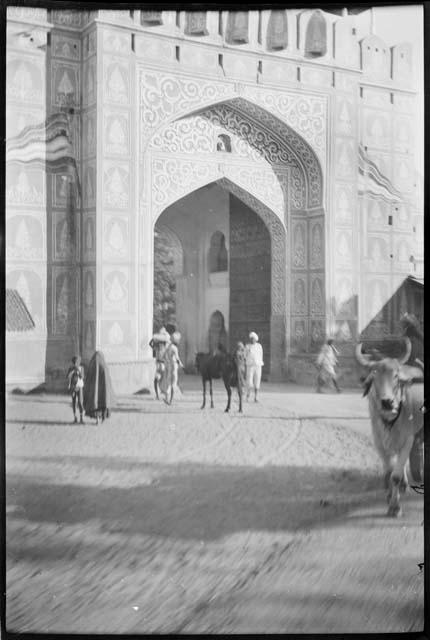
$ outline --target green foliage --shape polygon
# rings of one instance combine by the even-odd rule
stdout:
[[[154,240],[154,289],[153,328],[156,332],[161,326],[165,326],[169,323],[175,325],[176,323],[176,282],[174,272],[174,260],[166,237],[161,233],[156,233]]]

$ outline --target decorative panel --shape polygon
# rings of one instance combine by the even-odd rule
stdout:
[[[292,230],[293,244],[292,264],[295,269],[303,269],[307,268],[307,226],[306,222],[293,222]]]
[[[117,260],[130,259],[130,246],[128,222],[128,218],[123,216],[106,216],[104,224],[104,242],[103,255],[104,259]]]
[[[336,261],[338,265],[342,264],[346,266],[351,266],[353,261],[352,250],[352,232],[347,230],[343,230],[341,231],[336,231],[335,249],[336,251]]]
[[[115,155],[126,156],[130,154],[130,136],[129,113],[109,110],[106,109],[104,113],[104,147],[106,155]]]
[[[335,186],[335,196],[334,196],[336,215],[336,224],[341,225],[346,225],[348,226],[352,224],[356,197],[356,192],[353,186],[337,183]]]
[[[109,267],[104,267],[103,272],[103,309],[105,312],[114,311],[117,313],[125,313],[129,311],[129,297],[130,279],[129,268],[117,266],[115,268]]]
[[[292,313],[295,315],[308,315],[307,292],[307,275],[293,275],[293,284],[292,289],[293,293],[292,304]]]
[[[78,65],[74,65],[57,62],[52,62],[51,67],[51,97],[52,105],[57,107],[74,106],[76,107],[80,105],[80,90],[79,69]]]
[[[45,174],[43,170],[29,165],[25,167],[18,164],[8,163],[6,181],[6,200],[8,205],[14,205],[22,207],[33,207],[36,205],[44,206],[45,202]]]
[[[31,58],[23,55],[17,57],[16,54],[9,53],[7,57],[6,84],[6,93],[7,101],[16,101],[33,105],[39,104],[43,105],[45,98],[45,84],[44,77],[43,60],[38,63]]]
[[[103,191],[103,201],[105,206],[110,208],[127,209],[130,204],[130,172],[128,164],[122,163],[105,162],[104,168]]]
[[[51,39],[52,55],[57,58],[63,58],[69,60],[73,60],[80,61],[80,50],[81,46],[79,38],[72,38],[63,34],[52,33]]]
[[[322,221],[314,221],[312,220],[309,225],[309,237],[310,245],[309,249],[310,263],[310,269],[319,269],[324,268],[324,242]]]
[[[38,217],[18,214],[8,218],[6,228],[6,256],[7,260],[19,260],[23,261],[42,260],[46,252],[44,229]]]
[[[129,55],[131,51],[131,34],[127,33],[123,33],[122,31],[111,29],[104,29],[103,32],[103,48],[107,51],[116,55],[120,54]]]
[[[311,274],[310,285],[310,316],[319,316],[324,315],[325,311],[325,299],[322,274]]]
[[[104,64],[104,71],[103,80],[104,96],[105,100],[116,104],[125,105],[129,105],[130,101],[130,85],[129,66],[124,62],[123,58],[108,56],[105,53]]]

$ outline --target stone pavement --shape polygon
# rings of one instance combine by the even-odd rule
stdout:
[[[216,383],[215,408],[200,411],[201,395],[197,378],[182,377],[183,397],[170,407],[145,395],[120,397],[110,419],[98,425],[89,420],[85,426],[71,424],[70,400],[65,396],[9,396],[7,403],[7,624],[11,630],[80,633],[188,633],[396,631],[421,628],[423,578],[416,566],[423,556],[422,522],[422,498],[409,491],[402,520],[385,519],[386,506],[379,476],[380,467],[371,442],[366,403],[357,391],[321,394],[293,385],[263,385],[260,404],[244,403],[244,415],[237,414],[237,398],[231,414],[224,414],[226,395],[221,383]]]

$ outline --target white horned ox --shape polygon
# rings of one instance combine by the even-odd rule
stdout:
[[[423,447],[424,400],[423,365],[418,361],[419,367],[405,365],[411,355],[411,341],[405,337],[406,353],[399,359],[389,358],[375,359],[362,353],[362,344],[357,345],[356,356],[359,363],[369,371],[363,383],[364,391],[362,396],[368,396],[370,417],[375,446],[383,463],[385,486],[388,491],[387,500],[389,505],[387,515],[393,517],[401,515],[400,493],[405,491],[408,484],[406,472],[406,465],[409,458],[412,475],[415,481],[422,482]]]

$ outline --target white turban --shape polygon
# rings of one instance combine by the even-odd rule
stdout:
[[[251,339],[253,338],[257,341],[259,340],[258,336],[255,332],[251,332],[249,335],[250,340]]]
[[[170,336],[167,331],[164,327],[162,327],[159,332],[153,335],[153,339],[154,341],[163,342],[170,342]]]

